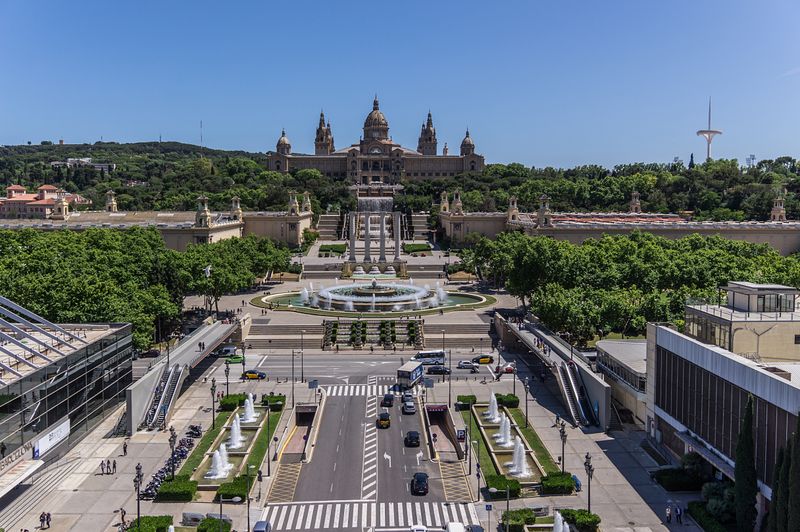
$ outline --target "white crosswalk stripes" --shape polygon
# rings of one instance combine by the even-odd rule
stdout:
[[[416,524],[431,527],[444,527],[447,523],[454,522],[465,524],[479,524],[474,506],[468,503],[423,502],[419,503],[365,503],[351,502],[293,503],[268,505],[262,514],[262,519],[271,523],[275,532],[284,531],[318,529],[323,530],[342,530],[363,529],[369,527],[408,527]]]
[[[329,385],[321,386],[326,392],[329,397],[356,396],[382,396],[388,393],[393,393],[400,394],[399,390],[393,385],[363,384],[352,384],[350,385]],[[417,395],[417,390],[413,390],[414,395]]]

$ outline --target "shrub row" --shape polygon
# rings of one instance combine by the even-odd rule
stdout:
[[[320,246],[319,251],[321,253],[326,253],[324,252],[330,253],[341,254],[345,253],[346,249],[346,244],[324,244]]]
[[[501,522],[503,524],[508,524],[507,530],[510,532],[524,532],[526,525],[531,525],[535,524],[536,518],[534,511],[530,508],[522,508],[503,512]]]
[[[574,491],[575,485],[571,473],[565,471],[564,473],[559,472],[549,474],[543,477],[541,483],[542,494],[570,494]]]
[[[161,502],[191,502],[197,490],[198,482],[190,480],[190,475],[186,474],[176,475],[175,480],[165,480],[161,485],[157,493],[156,501]]]
[[[243,405],[246,399],[246,395],[242,393],[236,394],[230,394],[225,396],[220,399],[218,407],[219,411],[228,412],[235,410],[238,407]]]
[[[231,529],[231,525],[223,521],[221,521],[215,518],[205,517],[200,523],[197,528],[197,532],[229,532]]]
[[[688,512],[692,517],[705,532],[727,532],[727,528],[718,522],[708,511],[704,502],[702,501],[692,501],[688,503]]]
[[[139,519],[133,519],[132,523],[128,526],[128,530],[140,530],[143,532],[167,532],[169,526],[173,524],[173,517],[168,515],[164,515],[160,516],[143,516]]]
[[[508,478],[503,475],[487,475],[485,479],[487,487],[497,489],[499,493],[493,495],[492,498],[505,499],[506,497],[506,489],[510,490],[510,497],[514,498],[519,496],[521,490],[521,486],[518,480]]]
[[[591,513],[585,509],[558,509],[559,512],[566,522],[574,526],[580,532],[594,532],[598,529],[601,519],[597,514]]]
[[[403,251],[407,254],[431,251],[431,246],[426,243],[407,243],[403,245]]]
[[[237,496],[244,500],[247,498],[247,478],[244,476],[236,476],[233,481],[224,483],[221,484],[217,491],[216,500],[218,501],[220,497],[224,500],[229,500]]]
[[[457,398],[457,402],[466,404],[471,405],[476,403],[477,399],[476,395],[458,395]]]
[[[266,406],[269,405],[271,411],[276,412],[282,410],[286,403],[286,396],[277,394],[271,394],[262,396],[262,406]]]
[[[508,408],[517,408],[520,402],[519,397],[513,394],[505,394],[507,395],[499,394],[495,394],[497,401],[499,406],[504,406]]]
[[[669,468],[661,469],[653,473],[654,478],[666,491],[696,491],[701,489],[703,484],[702,479],[694,475],[689,474],[683,467]]]

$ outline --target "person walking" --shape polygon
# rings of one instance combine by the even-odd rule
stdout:
[[[127,451],[128,445],[127,440],[123,442],[123,456],[127,456]]]
[[[42,512],[39,517],[40,525],[40,529],[44,529],[45,522],[46,520],[46,516],[44,512]]]
[[[557,412],[555,420],[555,424],[552,426],[557,427],[560,423],[560,414],[558,413]]]
[[[125,526],[126,524],[126,512],[124,508],[120,508],[120,512],[121,520],[122,525]]]
[[[51,525],[51,515],[48,511],[45,515],[45,519],[48,530],[49,529]]]
[[[682,509],[680,505],[676,505],[675,512],[676,522],[680,525],[682,525]]]
[[[106,462],[106,470],[107,474],[111,474],[111,465],[110,460],[107,459]]]
[[[115,474],[116,474],[117,466],[116,460],[114,459],[112,463],[112,473]]]
[[[105,475],[105,461],[101,460],[100,469],[101,467],[101,474]]]
[[[671,523],[671,506],[669,505],[667,505],[666,510],[666,521],[667,523]]]

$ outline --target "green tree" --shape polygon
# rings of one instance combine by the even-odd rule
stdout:
[[[785,451],[782,446],[778,451],[773,476],[773,485],[772,498],[767,523],[767,532],[777,532],[785,529],[778,529],[778,523],[779,520],[778,515],[780,500],[783,495],[779,492],[780,485],[779,480],[784,461]]]
[[[776,491],[777,495],[775,504],[776,518],[776,530],[779,532],[784,532],[788,530],[789,498],[790,472],[791,464],[793,457],[793,443],[791,439],[787,443],[781,467],[780,474],[775,481],[777,485]]]
[[[788,507],[787,530],[793,531],[800,530],[800,427],[797,427],[794,433],[791,448],[791,457],[788,478],[788,496],[787,501]]]
[[[735,452],[736,456],[734,477],[735,481],[735,497],[737,530],[744,532],[753,532],[757,515],[756,498],[758,492],[753,431],[753,396],[749,394],[740,428]]]

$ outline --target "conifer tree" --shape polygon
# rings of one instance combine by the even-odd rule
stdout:
[[[787,502],[788,512],[787,530],[800,530],[800,426],[798,426],[795,431],[792,444],[791,457],[791,461],[788,478],[788,498]]]
[[[785,449],[780,447],[776,460],[773,476],[773,485],[772,498],[767,523],[767,532],[778,532],[778,507],[781,494],[779,491],[779,481],[784,459]]]
[[[737,530],[741,532],[752,532],[757,518],[756,497],[758,492],[757,481],[757,475],[755,465],[753,427],[753,396],[749,395],[739,432],[735,455],[736,455],[734,476],[735,484],[735,498]]]
[[[780,475],[777,480],[777,491],[773,493],[773,497],[777,492],[777,497],[775,505],[776,513],[776,532],[787,532],[788,522],[788,506],[789,478],[793,444],[790,439],[785,447],[784,457],[781,468]]]

